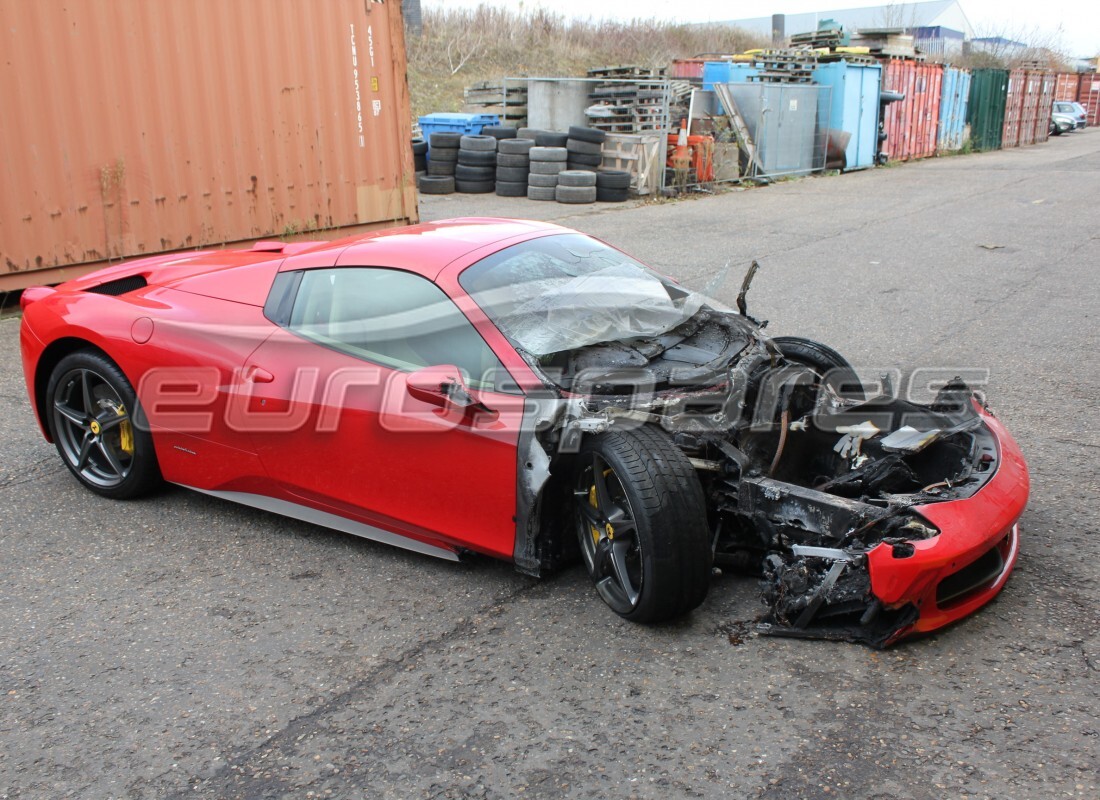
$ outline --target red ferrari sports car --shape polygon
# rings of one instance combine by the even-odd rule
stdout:
[[[314,243],[260,242],[250,250],[177,253],[125,263],[61,285],[24,291],[21,342],[26,384],[43,432],[76,478],[93,492],[118,500],[149,492],[163,481],[447,559],[470,551],[510,560],[524,573],[541,575],[580,556],[604,601],[623,618],[647,623],[682,616],[704,601],[715,565],[741,566],[763,576],[766,631],[855,640],[879,646],[956,621],[991,600],[1004,587],[1017,555],[1017,523],[1028,497],[1028,474],[1020,449],[974,391],[953,380],[926,406],[885,394],[867,397],[847,361],[829,347],[797,337],[768,338],[744,307],[748,278],[735,311],[682,287],[605,243],[559,226],[517,220],[461,219]]]

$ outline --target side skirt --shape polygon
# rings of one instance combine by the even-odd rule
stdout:
[[[180,484],[185,488],[218,498],[270,512],[287,517],[423,554],[457,562],[460,558],[455,551],[429,544],[333,514],[295,503],[252,493],[200,489]]]

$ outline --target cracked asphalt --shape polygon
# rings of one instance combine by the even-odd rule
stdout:
[[[620,797],[867,798],[1095,798],[1100,796],[1100,677],[1097,480],[1100,220],[1100,132],[1090,129],[1036,147],[925,162],[676,202],[579,208],[485,196],[424,197],[424,219],[463,215],[539,216],[600,236],[697,288],[712,285],[729,263],[729,278],[713,291],[729,303],[751,258],[762,262],[748,305],[775,332],[820,338],[863,367],[989,368],[990,403],[1022,445],[1034,475],[1017,570],[1000,599],[958,626],[881,653],[855,645],[756,637],[757,586],[747,577],[720,577],[703,607],[679,623],[645,628],[622,622],[601,604],[578,566],[539,582],[492,561],[442,562],[176,489],[139,502],[114,503],[82,492],[38,433],[21,384],[17,318],[0,319],[0,433],[5,443],[0,472],[0,798]]]

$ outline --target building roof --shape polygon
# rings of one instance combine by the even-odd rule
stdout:
[[[843,25],[846,31],[852,32],[861,28],[882,28],[886,27],[919,28],[943,27],[959,31],[969,38],[974,32],[961,7],[959,0],[926,0],[921,2],[895,3],[870,7],[828,10],[785,15],[785,32],[787,36],[816,30],[820,21],[832,19]],[[732,25],[770,36],[772,28],[771,16],[745,19],[724,21],[718,24]],[[777,5],[781,6],[782,0],[777,0]]]

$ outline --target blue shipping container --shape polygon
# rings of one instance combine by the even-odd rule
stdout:
[[[882,67],[878,65],[853,64],[841,61],[819,65],[813,72],[814,82],[832,88],[828,124],[830,135],[829,157],[834,158],[834,143],[843,147],[845,172],[874,166],[878,139]],[[846,135],[848,139],[846,146],[841,144]]]
[[[714,84],[745,83],[752,77],[759,74],[759,70],[750,63],[723,61],[704,62],[703,75],[703,89],[707,91],[713,91]]]
[[[466,135],[479,134],[484,126],[495,126],[500,124],[499,116],[491,114],[450,113],[438,112],[419,117],[419,122],[423,137],[429,144],[429,159],[430,157],[430,137],[432,133],[443,131],[456,132]]]
[[[970,71],[951,67],[945,67],[943,74],[937,149],[941,151],[956,151],[962,149],[969,137],[967,122],[971,76]]]

